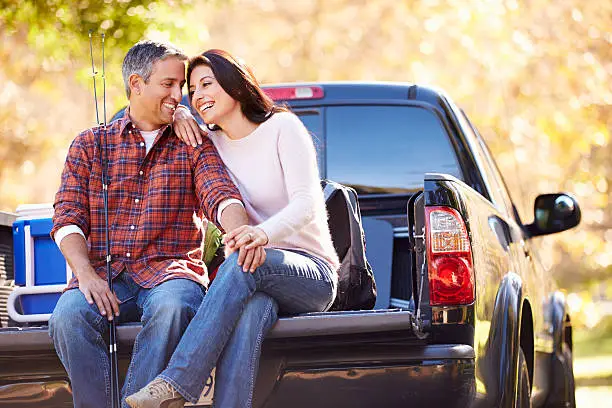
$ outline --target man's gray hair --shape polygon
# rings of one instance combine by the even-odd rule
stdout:
[[[130,49],[123,60],[122,73],[125,88],[128,99],[131,94],[129,83],[129,79],[132,74],[136,74],[142,77],[145,83],[149,81],[153,68],[154,63],[158,61],[163,60],[169,57],[176,57],[183,61],[189,58],[180,49],[170,44],[145,40],[137,43]]]

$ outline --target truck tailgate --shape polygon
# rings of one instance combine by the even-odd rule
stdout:
[[[267,337],[267,339],[275,339],[297,337],[310,337],[348,335],[356,335],[362,333],[379,333],[396,331],[411,330],[414,319],[412,312],[398,309],[386,310],[311,313],[298,316],[280,318]],[[54,351],[53,343],[48,334],[46,326],[26,328],[6,328],[0,329],[0,356],[15,356],[15,352],[38,351]],[[139,323],[122,324],[118,328],[119,345],[127,345],[131,348],[135,338],[142,327]]]
[[[470,366],[473,359],[473,349],[459,345],[428,345],[413,334],[414,317],[411,311],[394,309],[366,311],[314,313],[280,319],[268,335],[264,344],[255,393],[255,407],[278,407],[291,400],[313,401],[311,393],[333,386],[339,399],[355,393],[352,387],[367,389],[385,377],[394,385],[407,375],[413,375],[420,370],[439,372],[444,361],[461,362]],[[0,329],[0,406],[30,406],[33,402],[38,406],[71,406],[71,395],[66,374],[56,354],[46,327]],[[134,340],[141,328],[141,324],[125,324],[118,327],[121,376],[125,374]],[[384,400],[403,400],[416,390],[390,388]]]

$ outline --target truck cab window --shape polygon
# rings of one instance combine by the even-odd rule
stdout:
[[[352,186],[360,194],[409,193],[423,188],[424,176],[425,172],[436,172],[445,173],[463,179],[455,154],[443,125],[434,113],[422,107],[400,105],[372,105],[368,106],[333,106],[327,108],[325,120],[327,177],[335,181]]]
[[[322,179],[325,175],[325,157],[324,152],[325,142],[322,121],[322,117],[318,110],[296,110],[295,112],[300,119],[311,134],[317,155],[317,162],[319,170],[319,174]]]

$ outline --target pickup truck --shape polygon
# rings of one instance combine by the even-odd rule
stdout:
[[[563,294],[558,291],[550,273],[539,262],[534,241],[537,237],[569,229],[580,223],[579,204],[568,194],[542,194],[535,199],[533,223],[522,222],[503,179],[480,134],[462,110],[442,90],[406,83],[304,83],[267,86],[268,95],[290,107],[309,128],[317,148],[321,176],[353,187],[358,192],[366,240],[366,249],[379,289],[374,310],[313,313],[281,318],[264,341],[253,407],[277,408],[346,407],[575,407],[572,361],[572,326]],[[26,327],[12,327],[0,329],[0,407],[66,407],[72,404],[69,380],[56,354],[45,325]],[[124,374],[139,324],[129,324],[118,327],[120,368]]]

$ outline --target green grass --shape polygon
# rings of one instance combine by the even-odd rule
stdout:
[[[593,329],[574,329],[573,338],[574,345],[573,349],[574,359],[609,355],[612,356],[612,317],[603,318]]]
[[[577,386],[589,386],[612,385],[612,355],[608,355],[606,356],[600,356],[577,358],[574,359],[574,374]]]
[[[612,317],[604,318],[596,327],[589,329],[574,329],[573,338],[574,373],[577,387],[595,387],[608,386],[612,385]]]
[[[591,329],[580,329],[574,328],[573,339],[574,372],[576,384],[576,399],[578,408],[595,408],[612,406],[612,350],[612,317],[606,317],[597,326]]]

